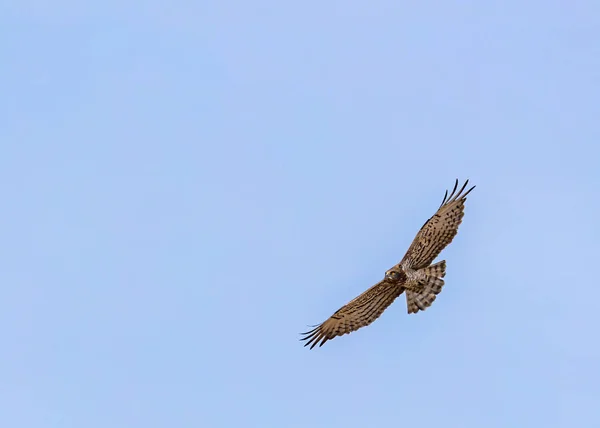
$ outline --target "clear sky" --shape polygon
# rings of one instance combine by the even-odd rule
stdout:
[[[591,1],[360,1],[85,2],[21,0],[0,5],[0,241],[0,338],[0,426],[13,428],[250,427],[443,427],[447,428],[600,427],[600,285],[597,277],[600,204],[600,5]],[[403,295],[373,325],[309,351],[299,340],[299,333],[329,317],[335,310],[382,278],[385,270],[400,260],[421,225],[435,210],[456,178],[474,183],[459,235],[441,256],[448,264],[445,289],[428,311],[408,316]]]

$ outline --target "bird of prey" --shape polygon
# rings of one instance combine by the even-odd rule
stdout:
[[[407,310],[409,314],[423,311],[431,305],[442,290],[446,267],[445,260],[431,264],[439,254],[455,237],[464,215],[464,204],[467,196],[476,186],[463,193],[469,181],[467,180],[457,194],[458,181],[457,179],[454,188],[449,197],[447,189],[441,205],[437,211],[421,228],[401,261],[386,272],[383,279],[339,309],[328,319],[311,330],[301,334],[305,336],[300,340],[306,340],[305,346],[311,345],[310,350],[316,345],[322,346],[327,341],[339,336],[350,333],[375,321],[394,300],[406,291]]]

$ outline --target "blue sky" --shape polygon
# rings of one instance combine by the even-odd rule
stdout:
[[[45,2],[24,0],[0,5],[0,140],[1,238],[0,303],[0,426],[25,428],[414,426],[425,427],[600,427],[600,290],[594,269],[598,265],[600,161],[600,6],[595,2],[392,2],[154,2]],[[298,339],[308,324],[317,324],[374,283],[403,256],[412,239],[457,177],[475,183],[459,235],[441,256],[448,264],[445,289],[428,311],[408,317],[402,296],[373,325],[309,351]]]

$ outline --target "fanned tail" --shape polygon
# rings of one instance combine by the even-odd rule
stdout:
[[[446,264],[445,260],[443,260],[439,262],[422,269],[421,270],[425,275],[434,277],[438,278],[442,278],[445,276],[446,270]]]
[[[420,310],[424,310],[432,305],[438,295],[442,290],[444,283],[443,277],[445,276],[446,270],[446,264],[445,259],[435,264],[429,266],[420,270],[424,274],[424,278],[419,281],[423,286],[423,290],[418,292],[407,290],[406,293],[407,305],[408,313],[416,313]]]

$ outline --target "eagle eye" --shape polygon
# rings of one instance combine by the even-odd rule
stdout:
[[[398,274],[397,272],[393,271],[386,273],[386,277],[387,279],[395,281],[398,280],[399,275]]]

